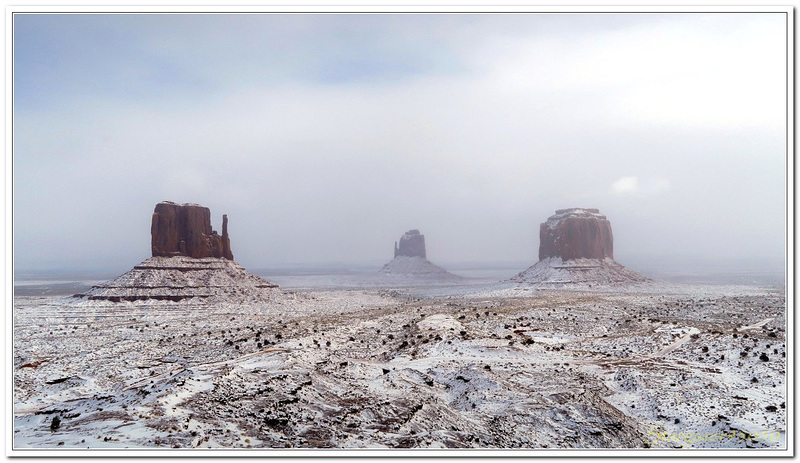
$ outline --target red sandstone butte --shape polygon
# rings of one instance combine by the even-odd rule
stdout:
[[[209,208],[194,204],[181,204],[165,201],[157,204],[152,217],[151,230],[151,239],[152,257],[186,256],[195,258],[214,257],[233,260],[227,228],[227,215],[223,215],[222,235],[217,234],[211,227]]]
[[[605,216],[600,214],[598,209],[579,208],[557,209],[556,214],[548,218],[546,222],[540,225],[540,235],[539,260],[551,257],[559,257],[564,261],[582,258],[601,259],[608,258],[613,259],[613,235],[610,223]]]
[[[419,257],[426,258],[425,242],[424,235],[420,234],[419,230],[415,229],[407,232],[400,238],[399,245],[395,241],[394,257],[400,256]]]

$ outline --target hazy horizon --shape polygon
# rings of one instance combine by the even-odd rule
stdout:
[[[786,274],[786,260],[773,260],[762,258],[732,258],[728,260],[710,262],[705,260],[690,257],[662,256],[641,258],[615,258],[623,265],[648,277],[658,279],[676,276],[694,276],[700,279],[710,276],[753,274],[768,278],[772,280],[778,277],[782,281]],[[391,260],[391,255],[383,260],[377,259],[362,261],[293,262],[271,265],[244,266],[248,271],[262,276],[275,275],[297,275],[308,274],[331,275],[340,273],[365,274],[377,271]],[[139,262],[118,262],[104,267],[93,265],[85,267],[72,266],[44,268],[16,268],[14,278],[16,285],[20,282],[46,280],[84,281],[97,280],[108,280],[128,271],[135,265],[147,257],[143,257]],[[503,261],[448,261],[432,260],[436,264],[454,273],[464,276],[463,272],[492,274],[505,272],[510,277],[526,269],[535,263],[539,259],[531,260]]]
[[[220,232],[222,214],[228,214],[233,257],[247,269],[309,264],[389,262],[394,242],[408,229],[418,229],[425,235],[429,260],[443,266],[457,262],[537,262],[540,226],[557,208],[597,207],[613,224],[615,259],[634,268],[644,262],[786,262],[787,66],[786,13],[558,14],[289,15],[13,14],[14,21],[14,110],[13,211],[15,272],[61,269],[123,272],[150,256],[150,221],[154,206],[162,200],[197,203],[210,208],[213,228]]]

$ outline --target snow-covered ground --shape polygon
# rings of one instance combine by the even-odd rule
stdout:
[[[496,284],[468,280],[457,285],[394,285],[278,291],[256,302],[150,301],[89,301],[66,297],[18,296],[14,302],[14,445],[16,449],[119,448],[376,448],[388,447],[547,448],[782,448],[786,442],[786,309],[783,291],[752,286],[713,286],[655,283],[628,288],[581,288],[554,290],[508,282]]]
[[[423,279],[430,283],[436,282],[438,283],[459,281],[461,277],[453,274],[441,267],[432,263],[425,258],[416,256],[402,256],[397,256],[380,270],[379,275],[385,279],[384,281],[392,281],[392,279],[415,280]]]

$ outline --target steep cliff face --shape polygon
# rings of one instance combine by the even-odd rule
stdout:
[[[613,235],[610,223],[605,216],[600,214],[598,209],[572,208],[557,210],[555,215],[549,217],[547,221],[540,226],[540,236],[539,261],[551,257],[560,258],[564,261],[583,258],[594,259],[613,258]]]
[[[420,234],[419,230],[415,229],[407,232],[400,238],[399,244],[395,242],[394,257],[402,256],[426,258],[425,242],[424,235]]]
[[[227,228],[227,215],[223,216],[222,236],[218,234],[211,228],[209,208],[193,204],[178,204],[171,202],[161,202],[156,205],[152,218],[151,227],[151,237],[152,257],[186,256],[196,258],[217,257],[233,260]]]

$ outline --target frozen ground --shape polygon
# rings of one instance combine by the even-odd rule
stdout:
[[[272,300],[256,304],[198,305],[185,301],[132,302],[86,301],[47,296],[16,296],[14,303],[14,447],[19,449],[74,448],[324,448],[331,447],[606,448],[741,447],[780,448],[786,445],[786,324],[784,291],[738,286],[645,285],[628,290],[545,290],[508,284],[311,290],[293,293],[276,290]]]

